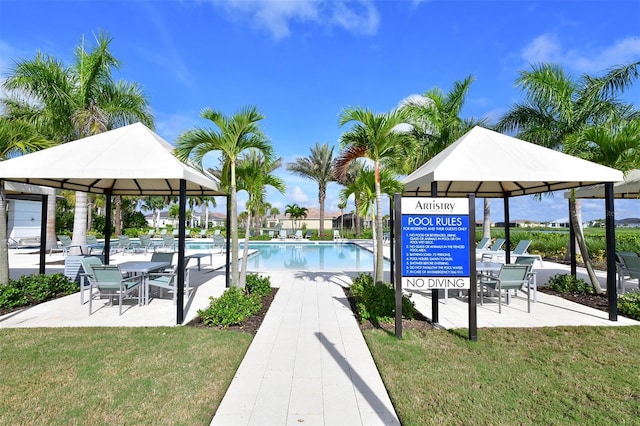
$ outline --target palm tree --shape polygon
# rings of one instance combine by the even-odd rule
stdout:
[[[375,210],[376,194],[375,187],[375,171],[365,166],[357,176],[352,184],[345,187],[340,193],[340,199],[344,204],[352,194],[360,207],[359,214],[365,216],[372,216],[374,220],[377,220]],[[391,198],[397,193],[402,192],[403,186],[401,182],[395,178],[394,173],[389,169],[382,169],[380,172],[380,186],[382,193]],[[374,244],[374,257],[377,263],[377,252],[378,248]],[[376,227],[373,227],[374,239],[377,237],[377,232]]]
[[[37,132],[34,127],[22,121],[16,120],[11,120],[4,116],[0,116],[0,161],[6,160],[22,154],[32,152],[49,147],[53,144]],[[1,178],[0,181],[0,285],[5,285],[9,283],[8,240],[7,223],[7,199],[4,182]],[[55,221],[55,214],[52,219]]]
[[[230,228],[232,265],[231,266],[231,281],[234,286],[239,286],[238,254],[239,244],[238,240],[236,178],[236,163],[241,153],[249,149],[256,149],[262,153],[267,160],[271,158],[273,149],[271,145],[263,134],[258,123],[265,117],[254,107],[247,107],[231,117],[227,117],[222,112],[206,109],[202,112],[201,117],[209,120],[217,127],[213,129],[207,129],[198,127],[184,132],[178,138],[176,150],[177,157],[184,161],[191,158],[201,165],[206,154],[217,151],[222,153],[223,164],[221,181],[224,187],[228,184],[230,196]]]
[[[470,75],[463,80],[454,82],[453,87],[446,94],[437,87],[431,89],[422,95],[409,97],[402,102],[400,108],[407,110],[411,117],[409,121],[412,125],[417,142],[416,154],[403,159],[397,170],[408,175],[439,153],[474,127],[487,125],[487,119],[462,118],[461,113],[469,93],[471,86],[475,79]],[[484,216],[483,235],[490,238],[490,199],[484,197]]]
[[[324,235],[324,221],[325,205],[327,186],[329,182],[335,181],[333,174],[333,147],[330,148],[327,144],[320,144],[316,142],[315,146],[311,148],[311,155],[307,157],[299,157],[292,163],[287,164],[287,170],[296,175],[315,181],[318,185],[318,197],[320,212],[320,218],[319,235]]]
[[[161,210],[165,207],[165,202],[164,197],[160,196],[148,196],[143,199],[142,207],[153,212],[153,228],[155,229],[156,235],[159,231],[159,222],[160,214]]]
[[[285,215],[289,215],[290,219],[292,220],[293,228],[294,233],[297,229],[298,221],[303,218],[306,218],[308,213],[308,209],[304,207],[299,206],[298,204],[288,204],[285,209]]]
[[[411,140],[407,132],[399,131],[397,126],[405,123],[408,117],[402,109],[382,114],[375,114],[367,109],[357,108],[348,108],[342,112],[339,121],[341,127],[351,122],[354,126],[341,136],[340,143],[343,150],[335,161],[334,168],[335,177],[339,181],[343,181],[350,163],[358,158],[364,157],[373,161],[376,199],[376,265],[374,278],[377,283],[383,281],[383,243],[382,198],[380,184],[380,171],[384,160],[397,158],[404,153]]]
[[[612,68],[602,77],[584,75],[576,81],[559,66],[551,64],[533,65],[530,71],[522,71],[516,83],[525,93],[525,102],[513,105],[496,126],[497,131],[516,132],[519,138],[553,149],[565,150],[581,138],[592,139],[588,134],[595,128],[603,128],[606,124],[623,121],[627,118],[637,117],[638,113],[618,99],[619,95],[640,76],[639,62]],[[579,205],[572,190],[572,195],[569,201],[570,213],[570,221],[590,279],[595,292],[599,294],[603,292],[592,266],[582,231]],[[610,163],[611,158],[604,156],[599,159]],[[602,152],[610,149],[603,145]]]
[[[266,158],[259,152],[255,150],[250,150],[239,159],[237,166],[238,190],[246,190],[250,198],[247,202],[247,229],[243,249],[243,255],[240,279],[240,287],[245,288],[248,256],[251,218],[252,218],[252,212],[258,212],[263,209],[266,202],[266,187],[271,186],[283,194],[285,190],[285,185],[282,179],[271,174],[282,165],[282,158],[274,160]]]
[[[148,126],[153,127],[153,117],[149,110],[148,101],[137,84],[113,80],[112,72],[120,67],[120,62],[114,57],[109,49],[112,39],[105,32],[97,35],[95,48],[88,52],[84,49],[84,39],[75,51],[75,62],[73,66],[66,67],[54,57],[38,53],[34,59],[18,62],[4,83],[4,87],[12,92],[13,97],[2,101],[9,112],[9,116],[20,117],[36,126],[39,132],[46,135],[52,140],[62,143],[99,133],[139,121]],[[73,243],[77,245],[86,244],[87,216],[88,201],[86,193],[78,192],[76,196],[76,208],[74,218]],[[48,241],[51,234],[55,237],[55,230],[48,232]]]

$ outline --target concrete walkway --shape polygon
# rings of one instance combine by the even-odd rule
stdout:
[[[343,291],[351,282],[348,276],[334,273],[290,272],[271,273],[272,282],[279,290],[260,329],[256,335],[211,423],[214,425],[400,425],[397,416]]]

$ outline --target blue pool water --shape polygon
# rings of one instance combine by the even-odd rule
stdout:
[[[300,244],[288,243],[250,243],[248,248],[258,250],[257,254],[248,259],[248,271],[256,272],[274,270],[304,270],[327,271],[373,271],[373,254],[351,243],[304,243]],[[203,244],[193,244],[187,243],[187,250],[195,250],[209,248],[210,246]],[[389,269],[387,264],[384,269]]]

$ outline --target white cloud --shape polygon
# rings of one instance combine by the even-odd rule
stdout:
[[[588,51],[577,49],[568,49],[563,46],[556,34],[546,33],[538,36],[522,49],[521,56],[528,64],[546,62],[560,64],[580,72],[589,73],[601,72],[613,66],[625,64],[640,59],[640,37],[634,36],[615,41],[613,44]]]
[[[375,34],[379,26],[380,18],[377,9],[372,1],[366,0],[347,1],[315,0],[228,0],[224,1],[210,0],[211,4],[225,9],[230,18],[239,21],[249,19],[255,27],[269,31],[274,39],[279,40],[291,36],[292,32],[291,26],[295,23],[314,23],[320,27],[328,27],[337,26],[354,33],[368,35]]]
[[[292,187],[294,188],[287,189],[286,197],[289,204],[293,203],[300,204],[308,204],[309,200],[309,196],[298,186]]]

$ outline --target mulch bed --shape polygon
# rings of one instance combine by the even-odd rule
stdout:
[[[608,312],[608,300],[606,295],[590,294],[579,294],[567,293],[563,294],[546,287],[539,287],[538,290],[544,293],[560,297],[573,302],[577,303],[596,309],[603,311]]]

